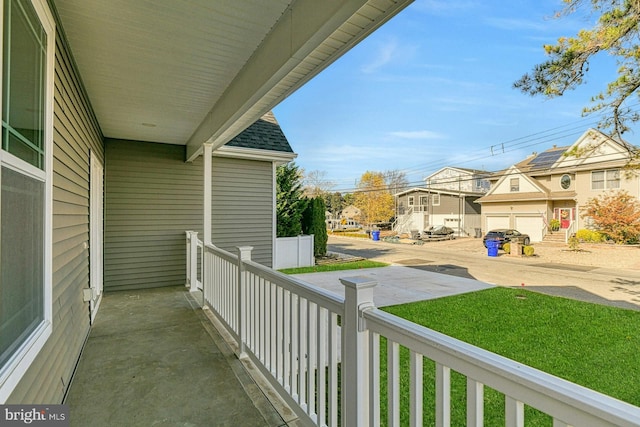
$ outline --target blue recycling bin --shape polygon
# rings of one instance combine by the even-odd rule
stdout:
[[[497,257],[498,254],[499,242],[495,240],[487,240],[486,243],[488,252],[488,256],[493,257]]]
[[[372,232],[371,230],[372,240],[375,241],[379,241],[380,233],[380,231],[378,230],[373,230]]]

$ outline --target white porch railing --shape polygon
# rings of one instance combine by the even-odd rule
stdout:
[[[570,237],[576,233],[577,231],[577,221],[571,221],[569,226],[565,231],[565,243],[568,243]]]
[[[578,426],[640,426],[640,408],[620,401],[486,351],[377,309],[373,303],[373,289],[376,283],[367,278],[340,279],[346,290],[343,298],[250,261],[251,247],[238,248],[238,256],[209,245],[204,248],[204,297],[208,306],[236,340],[239,357],[249,357],[305,424],[323,426],[357,426],[400,425],[400,409],[402,404],[410,409],[410,426],[422,426],[424,411],[435,413],[436,426],[451,426],[451,370],[466,376],[467,389],[465,401],[457,405],[466,405],[466,426],[483,426],[484,386],[505,394],[504,418],[507,426],[525,426],[524,411],[525,404],[552,416],[554,427]],[[436,368],[435,407],[423,407],[423,362],[425,358],[434,360]],[[407,396],[401,392],[400,351],[402,347],[408,349],[410,370]],[[386,339],[386,368],[381,361],[380,336]],[[380,410],[382,398],[386,400],[386,420]],[[381,378],[386,377],[386,395],[381,394]]]

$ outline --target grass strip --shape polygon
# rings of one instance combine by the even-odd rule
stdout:
[[[324,272],[348,270],[385,267],[389,265],[389,264],[374,261],[365,260],[357,261],[314,266],[284,269],[278,270],[285,274],[299,274],[319,272]]]

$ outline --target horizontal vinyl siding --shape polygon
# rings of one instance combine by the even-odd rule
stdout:
[[[456,196],[441,194],[440,197],[440,204],[436,206],[433,206],[433,214],[449,214],[453,212],[457,214],[462,208],[462,199]]]
[[[95,152],[99,158],[103,159],[103,145],[100,131],[62,37],[58,33],[55,69],[53,175],[53,328],[51,336],[6,403],[56,404],[62,401],[89,330],[89,305],[83,301],[83,288],[89,287],[89,252],[85,245],[89,239],[89,151]]]
[[[273,163],[248,160],[213,157],[212,173],[213,184],[212,197],[212,242],[221,248],[236,253],[236,246],[253,246],[252,260],[267,266],[272,266],[273,227],[274,220],[273,179]]]
[[[185,163],[185,146],[114,140],[108,140],[106,144],[105,219],[105,265],[104,278],[106,291],[149,288],[184,284],[186,263],[185,256],[185,230],[201,230],[203,201],[202,166],[192,163]]]
[[[192,163],[184,163],[184,146],[115,140],[106,140],[105,273],[105,290],[110,291],[180,285],[186,282],[185,271],[186,267],[185,230],[198,231],[202,240],[203,200],[203,161],[201,157]],[[252,259],[270,267],[272,262],[273,220],[273,166],[271,162],[213,157],[212,173],[212,241],[216,245],[235,254],[237,246],[253,246]]]

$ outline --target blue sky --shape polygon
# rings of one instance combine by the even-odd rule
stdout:
[[[526,95],[512,88],[512,83],[545,58],[542,45],[555,42],[559,36],[575,34],[580,28],[590,28],[595,17],[573,15],[557,19],[551,17],[563,6],[560,0],[501,1],[495,0],[417,0],[412,4],[274,109],[274,113],[298,157],[295,162],[306,171],[320,170],[335,184],[334,191],[350,191],[364,172],[394,170],[405,172],[411,186],[420,186],[424,177],[445,166],[453,166],[494,171],[508,167],[534,151],[540,152],[555,145],[571,145],[588,127],[595,127],[598,118],[594,116],[582,117],[581,110],[616,76],[616,63],[605,54],[592,64],[587,84],[559,98],[550,100]],[[638,144],[636,133],[624,134],[629,142]]]

